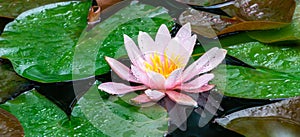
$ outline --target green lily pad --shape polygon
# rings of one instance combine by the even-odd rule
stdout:
[[[225,118],[221,118],[215,119],[219,124],[227,128],[235,131],[246,136],[272,137],[282,136],[293,137],[299,136],[300,132],[300,113],[299,109],[300,101],[300,97],[290,99],[286,100],[280,102],[259,107],[250,108],[233,113],[224,117]]]
[[[12,63],[16,72],[22,76],[34,80],[48,82],[41,77],[44,75],[66,75],[67,71],[71,64],[62,64],[69,60],[72,49],[81,33],[81,31],[85,28],[88,9],[90,4],[81,2],[64,2],[62,3],[51,4],[24,12],[13,21],[6,26],[0,38],[0,57],[9,59]]]
[[[108,100],[104,94],[100,94],[96,86],[93,86],[79,101],[73,110],[72,114],[69,119],[66,114],[59,108],[37,92],[33,91],[27,92],[19,96],[15,99],[7,102],[7,103],[0,105],[0,107],[8,111],[17,117],[23,126],[25,132],[25,136],[83,136],[81,137],[90,136],[96,137],[111,136],[141,136],[145,135],[152,136],[163,136],[167,128],[167,113],[161,106],[154,106],[147,108],[139,108],[126,103],[120,98],[116,98],[113,100]]]
[[[14,71],[11,65],[11,64],[6,61],[0,60],[0,99],[0,103],[2,103],[9,99],[14,97],[24,91],[28,90],[30,87],[30,82],[27,80],[17,75]]]
[[[18,119],[8,112],[2,109],[0,109],[0,136],[9,137],[23,137],[24,135],[24,131]]]
[[[13,18],[17,17],[19,14],[27,10],[38,7],[44,5],[57,2],[67,1],[69,0],[1,0],[0,3],[0,16],[3,16]]]
[[[251,37],[261,42],[268,43],[272,43],[282,41],[287,41],[300,40],[300,6],[299,2],[298,2],[296,7],[292,22],[291,24],[285,27],[276,29],[261,31],[249,31],[248,34]]]
[[[218,85],[218,89],[223,92],[227,96],[237,97],[241,98],[262,99],[267,99],[286,98],[291,97],[300,96],[300,87],[299,83],[300,81],[300,77],[296,78],[295,77],[285,73],[277,72],[272,70],[266,69],[254,69],[237,66],[228,65],[225,69],[224,66],[220,66],[212,72],[215,74],[215,78],[212,81],[212,83]]]
[[[259,42],[247,42],[249,43],[244,43],[227,47],[225,48],[228,50],[228,54],[233,56],[252,66],[259,68],[262,67],[262,68],[266,68],[280,72],[287,73],[294,76],[295,77],[299,77],[300,75],[300,45],[296,43],[273,45],[264,44]]]
[[[91,31],[81,33],[86,25],[86,19],[90,3],[68,2],[66,3],[53,4],[31,10],[22,14],[13,22],[7,25],[0,39],[0,57],[9,59],[12,63],[17,73],[24,77],[35,81],[44,82],[56,82],[67,81],[95,75],[99,75],[109,71],[109,67],[104,60],[104,56],[113,56],[123,45],[123,34],[127,34],[131,36],[137,36],[139,31],[144,31],[152,34],[156,32],[160,25],[169,23],[173,20],[167,13],[166,9],[159,7],[154,7],[142,4],[134,3],[119,11],[108,19],[97,25]]]

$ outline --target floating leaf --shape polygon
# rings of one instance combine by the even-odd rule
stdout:
[[[235,24],[226,28],[219,33],[218,34],[218,35],[227,33],[231,32],[249,30],[264,30],[278,28],[288,25],[292,20],[293,15],[295,10],[296,2],[293,0],[236,0],[234,6],[230,6],[230,10],[231,10],[229,14],[234,17],[236,17],[242,20],[243,22]]]
[[[238,58],[239,59],[248,64],[255,67],[261,67],[280,72],[287,73],[295,77],[296,77],[300,76],[300,45],[295,43],[276,45],[269,45],[258,42],[247,42],[249,43],[244,43],[236,45],[233,45],[226,48],[228,50],[228,54]]]
[[[93,136],[97,137],[110,136],[141,136],[145,135],[154,136],[163,136],[166,130],[167,124],[166,112],[162,107],[156,106],[150,107],[146,109],[132,106],[121,99],[107,100],[104,95],[100,95],[96,86],[93,86],[79,101],[75,107],[69,119],[65,113],[55,105],[53,104],[43,96],[35,91],[27,92],[8,102],[0,106],[2,108],[14,114],[21,122],[25,131],[25,136]]]
[[[228,66],[224,71],[220,69],[215,72],[218,77],[226,77],[227,81],[225,86],[222,90],[226,95],[231,96],[246,98],[282,98],[300,96],[300,88],[298,83],[300,82],[300,76],[299,78],[300,70],[299,66],[300,64],[300,51],[299,46],[293,43],[288,44],[268,45],[258,42],[250,42],[229,46],[227,42],[225,42],[226,47],[228,54],[237,58],[243,62],[252,66],[257,69],[246,68],[234,66]],[[215,79],[214,81],[216,85],[224,83]],[[234,36],[232,40],[236,39],[238,36]]]
[[[19,14],[27,10],[38,7],[44,5],[57,2],[67,1],[69,0],[1,0],[0,3],[0,16],[3,16],[13,18],[17,17]]]
[[[300,40],[300,32],[299,34],[300,28],[300,4],[298,3],[294,13],[293,20],[291,24],[285,27],[277,29],[261,31],[252,31],[248,32],[248,35],[254,39],[266,43],[270,43],[282,41],[287,41]]]
[[[2,103],[9,99],[10,99],[31,88],[31,83],[27,80],[19,76],[14,72],[12,67],[10,63],[8,61],[4,61],[0,59],[0,103]]]
[[[12,115],[8,112],[2,109],[0,109],[0,136],[9,137],[23,137],[24,135],[24,131],[19,121]]]
[[[83,33],[78,43],[78,39],[83,29],[86,25],[86,20],[88,11],[89,3],[68,2],[66,3],[53,4],[26,12],[21,15],[13,22],[6,26],[5,30],[0,39],[0,56],[7,58],[12,62],[16,72],[22,76],[35,81],[44,82],[58,82],[87,77],[95,75],[95,70],[97,75],[108,72],[109,68],[103,56],[114,56],[115,52],[121,47],[123,47],[123,34],[127,34],[131,36],[136,36],[139,31],[144,31],[152,34],[157,31],[160,25],[169,23],[173,20],[167,13],[166,9],[159,7],[155,8],[151,6],[140,4],[133,4],[121,10],[111,17],[99,24],[91,31]],[[78,45],[76,46],[77,41]]]
[[[213,31],[210,29],[209,31],[209,35],[207,35],[208,29],[201,30],[205,28],[213,28],[217,34],[217,35],[221,35],[227,33],[239,31],[252,30],[264,30],[284,27],[290,23],[292,19],[296,4],[294,0],[266,0],[262,1],[254,0],[240,0],[232,2],[232,1],[226,2],[229,4],[220,4],[225,6],[224,7],[212,6],[197,8],[197,6],[193,6],[193,8],[199,9],[204,11],[186,11],[180,16],[181,22],[179,23],[184,24],[188,22],[192,22],[193,27],[198,33],[210,38],[211,38],[215,35],[212,35]],[[205,12],[208,9],[213,9],[213,8],[217,9],[221,8],[229,15],[234,18],[230,18]]]
[[[274,71],[267,69],[254,69],[236,66],[232,66],[228,65],[225,70],[223,65],[213,71],[215,77],[212,82],[212,83],[216,85],[221,85],[217,87],[227,96],[237,97],[241,98],[262,99],[269,99],[284,98],[291,97],[300,96],[300,77],[295,77],[291,75],[284,73]]]
[[[57,75],[64,76],[70,73],[71,62],[66,63],[71,59],[73,47],[76,43],[79,36],[86,25],[86,21],[88,10],[90,4],[81,2],[64,2],[62,3],[51,4],[28,11],[22,14],[14,21],[8,24],[5,28],[0,39],[0,57],[9,59],[12,63],[16,72],[22,76],[34,80],[46,82],[52,81],[46,78],[47,76],[59,79]]]
[[[276,136],[298,136],[300,133],[300,113],[299,109],[300,101],[300,97],[295,97],[297,98],[288,99],[280,102],[259,107],[250,108],[233,113],[222,118],[216,119],[216,120],[220,125],[224,126],[229,129],[233,130],[246,136],[259,136],[263,137]]]

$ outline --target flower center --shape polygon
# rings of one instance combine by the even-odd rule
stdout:
[[[168,58],[166,54],[162,55],[158,55],[157,53],[152,53],[149,58],[149,62],[145,61],[144,63],[146,68],[146,70],[150,70],[161,74],[166,78],[175,70],[180,67],[173,61]]]

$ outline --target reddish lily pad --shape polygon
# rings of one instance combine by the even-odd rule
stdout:
[[[300,40],[300,35],[299,30],[300,32],[300,4],[298,3],[294,13],[293,20],[291,24],[285,27],[279,29],[275,29],[262,31],[253,31],[247,32],[250,37],[264,43],[271,43],[283,41],[293,41]]]
[[[15,73],[11,65],[8,61],[4,61],[0,59],[0,103],[2,103],[11,98],[12,98],[21,93],[24,91],[28,90],[30,87],[30,82],[27,80],[21,77]]]
[[[24,135],[24,131],[22,126],[16,117],[11,114],[8,112],[0,108],[0,136],[5,137],[23,137]]]
[[[246,136],[257,136],[266,137],[273,136],[271,137],[282,136],[298,136],[300,133],[300,113],[299,109],[300,101],[300,97],[294,97],[296,98],[289,99],[279,102],[263,106],[250,108],[233,113],[222,118],[216,119],[216,122],[225,127],[235,131]]]
[[[231,11],[231,16],[237,17],[242,21],[244,22],[236,24],[235,24],[227,28],[226,28],[219,33],[217,34],[219,35],[231,32],[239,31],[252,30],[263,30],[279,28],[283,27],[289,24],[292,20],[293,15],[295,10],[296,2],[293,0],[240,0],[235,2],[234,6],[230,6]]]
[[[293,15],[295,10],[296,2],[293,0],[266,0],[262,1],[252,0],[242,0],[240,1],[230,2],[230,4],[224,4],[224,7],[217,7],[223,9],[228,15],[232,16],[232,18],[216,15],[202,11],[189,11],[190,9],[186,11],[180,16],[181,24],[184,24],[188,22],[191,22],[193,30],[194,30],[198,33],[210,38],[214,37],[212,29],[205,29],[212,27],[217,35],[221,35],[227,33],[239,31],[254,30],[266,30],[270,29],[281,28],[288,25],[292,20]]]

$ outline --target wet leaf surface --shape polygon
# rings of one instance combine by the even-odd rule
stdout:
[[[106,136],[140,136],[144,135],[157,136],[162,136],[167,129],[167,122],[166,113],[164,109],[158,106],[154,106],[147,109],[136,107],[126,103],[124,100],[129,100],[129,98],[107,98],[108,96],[99,92],[96,86],[93,86],[79,101],[75,107],[70,118],[59,108],[37,92],[33,91],[26,92],[15,99],[1,105],[0,107],[8,111],[17,117],[22,124],[25,131],[25,136],[97,136],[101,137]]]
[[[8,17],[13,18],[17,17],[18,15],[27,10],[31,9],[48,4],[58,2],[69,1],[67,0],[32,0],[1,0],[0,3],[0,16]]]
[[[293,0],[236,0],[234,6],[229,7],[230,10],[228,14],[239,19],[243,21],[243,22],[235,24],[226,28],[219,33],[217,34],[223,34],[231,32],[249,30],[265,30],[279,28],[283,27],[289,24],[292,20],[293,15],[295,10],[296,4],[297,3]]]
[[[14,71],[9,61],[0,59],[0,103],[4,103],[6,100],[11,99],[15,97],[21,93],[32,88],[32,86],[31,82],[17,75]]]
[[[6,26],[5,31],[2,35],[0,43],[0,56],[7,58],[12,61],[17,73],[31,80],[42,82],[57,82],[66,81],[74,79],[79,79],[95,75],[99,75],[108,72],[109,68],[103,56],[114,56],[115,52],[123,46],[123,34],[127,34],[132,37],[137,35],[139,31],[144,31],[153,34],[162,23],[169,23],[173,20],[168,15],[166,10],[162,8],[153,8],[155,7],[139,4],[134,4],[123,9],[112,17],[99,24],[92,30],[81,35],[82,30],[86,25],[87,12],[89,3],[61,3],[59,7],[56,3],[39,9],[49,9],[44,12],[36,9],[23,14],[15,21]]]
[[[292,41],[299,40],[300,38],[300,32],[299,34],[300,28],[300,6],[299,2],[298,2],[296,7],[292,22],[291,24],[285,27],[278,29],[269,30],[261,31],[252,31],[248,32],[248,35],[254,39],[266,43],[271,43],[283,41]]]
[[[292,76],[293,77],[298,78],[300,71],[299,64],[300,66],[300,45],[296,43],[286,43],[275,45],[265,44],[258,42],[247,42],[249,43],[244,43],[230,46],[226,48],[228,50],[228,54],[238,58],[239,59],[248,64],[257,68],[257,67],[268,68],[268,69],[280,72],[286,73]]]
[[[286,26],[291,22],[294,12],[296,4],[294,0],[266,0],[262,1],[254,0],[238,0],[240,1],[226,2],[230,4],[220,4],[226,6],[213,6],[203,7],[191,6],[194,8],[201,11],[194,11],[188,10],[182,13],[182,15],[178,18],[182,21],[179,23],[184,24],[188,22],[192,22],[193,28],[196,32],[204,36],[211,38],[216,37],[213,32],[214,32],[218,35],[220,35],[232,32],[250,30],[266,30],[270,29],[279,28]],[[232,18],[224,17],[222,13],[219,15],[212,14],[217,10],[222,8]],[[208,14],[207,12],[212,12]],[[210,8],[212,11],[209,11]]]
[[[8,112],[0,108],[0,136],[5,137],[23,137],[24,135],[24,131],[22,126],[16,117],[11,114]]]
[[[299,109],[300,101],[300,97],[297,97],[289,99],[283,101],[263,106],[250,108],[233,113],[222,118],[216,119],[219,124],[246,136],[260,136],[264,137],[285,136],[298,136],[300,132],[300,113]]]
[[[240,18],[246,21],[263,21],[282,22],[289,23],[292,19],[295,8],[296,3],[295,0],[236,0],[234,6],[232,14],[229,15],[234,16],[235,16]]]
[[[238,66],[231,66],[229,65],[225,67],[227,69],[221,68],[226,66],[221,66],[217,69],[212,72],[216,75],[212,83],[218,85],[220,89],[226,96],[230,96],[242,98],[263,99],[269,99],[284,98],[291,97],[300,96],[300,87],[299,85],[300,79],[285,73],[278,72],[268,69],[256,69],[246,68]],[[226,79],[224,83],[224,78]]]
[[[28,11],[22,14],[14,21],[8,24],[5,28],[0,39],[0,56],[9,59],[12,63],[16,72],[20,75],[33,80],[47,82],[51,82],[45,78],[46,76],[59,78],[69,74],[70,72],[71,63],[65,64],[65,62],[70,61],[72,53],[72,49],[85,26],[86,26],[87,12],[90,4],[81,2],[65,2],[63,3],[58,3],[49,5]]]

